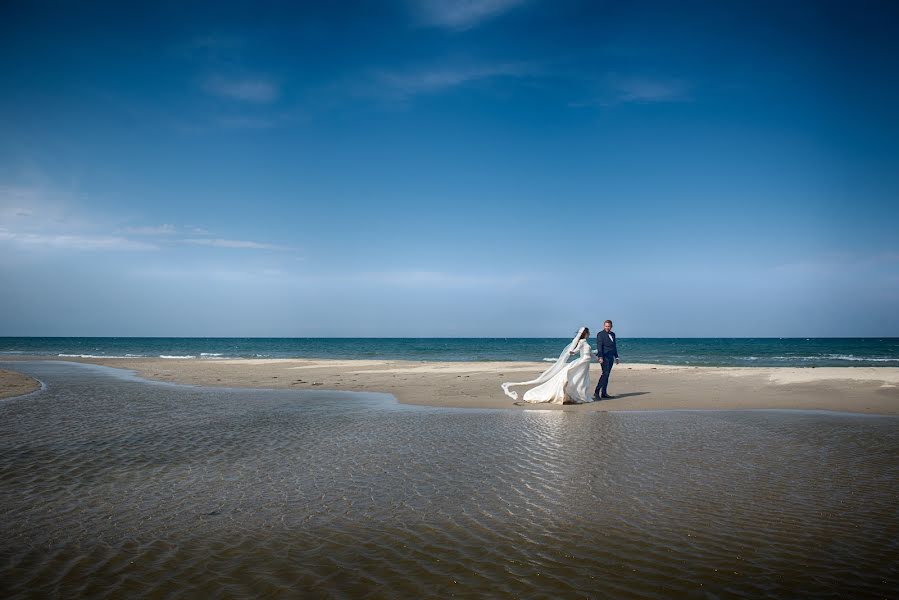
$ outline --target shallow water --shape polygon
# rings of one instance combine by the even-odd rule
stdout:
[[[209,389],[143,382],[113,369],[54,362],[0,364],[34,375],[49,385],[45,391],[0,403],[0,591],[2,596],[181,597],[526,597],[793,597],[802,596],[890,597],[898,587],[899,525],[899,422],[898,418],[774,411],[609,413],[562,411],[432,409],[395,404],[389,396],[348,393]]]

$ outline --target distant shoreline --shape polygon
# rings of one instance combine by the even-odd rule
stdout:
[[[662,410],[681,409],[805,409],[874,414],[899,414],[899,367],[700,367],[622,363],[613,370],[610,391],[616,398],[586,405],[518,405],[501,391],[500,384],[505,381],[525,381],[543,371],[547,363],[528,361],[489,362],[307,359],[162,359],[158,358],[86,359],[16,356],[4,358],[8,364],[24,360],[59,360],[103,365],[136,371],[142,378],[190,385],[281,389],[334,390],[391,393],[402,403],[441,407],[527,409],[586,411]],[[595,384],[599,375],[599,364],[591,365],[591,381]]]

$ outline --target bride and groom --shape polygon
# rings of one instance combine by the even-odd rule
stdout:
[[[518,393],[509,388],[521,386],[533,386],[524,393],[523,401],[530,403],[585,403],[609,397],[606,390],[610,373],[613,365],[618,362],[616,336],[611,330],[612,322],[608,319],[604,324],[604,329],[597,336],[597,354],[602,367],[602,375],[592,397],[588,396],[590,383],[589,370],[593,357],[592,349],[588,341],[590,333],[588,327],[582,327],[571,342],[563,350],[554,364],[535,379],[523,382],[508,382],[502,384],[503,392],[514,400],[518,400]],[[568,362],[576,354],[577,359]]]

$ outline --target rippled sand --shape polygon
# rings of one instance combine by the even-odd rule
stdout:
[[[899,514],[895,483],[899,478],[899,418],[776,411],[602,413],[439,409],[402,405],[385,395],[199,388],[144,382],[107,368],[43,361],[15,366],[49,384],[44,392],[0,403],[0,575],[5,596],[178,597],[581,597],[887,597],[899,586],[894,558],[899,552]]]

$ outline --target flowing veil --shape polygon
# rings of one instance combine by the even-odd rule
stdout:
[[[505,394],[514,400],[518,400],[518,393],[509,389],[510,387],[528,385],[539,385],[549,380],[558,373],[565,367],[570,356],[570,352],[576,347],[584,331],[584,327],[581,327],[572,341],[563,349],[556,362],[535,379],[523,382],[510,382],[502,383],[501,386]]]

